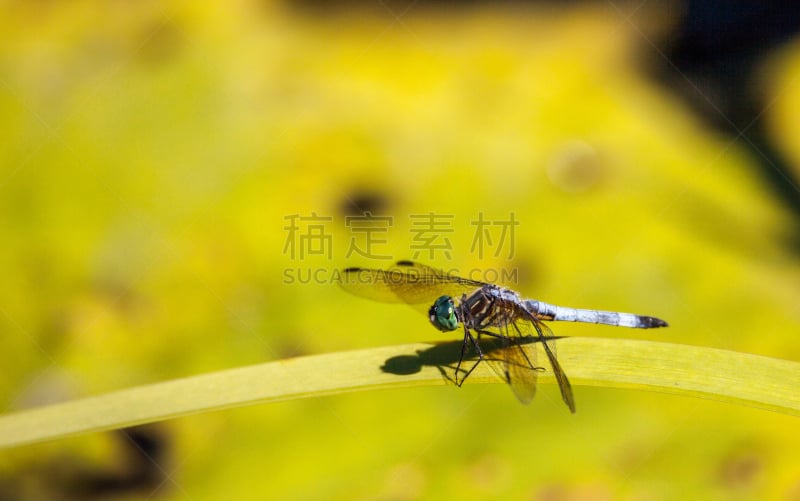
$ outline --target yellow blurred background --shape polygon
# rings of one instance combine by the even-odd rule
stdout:
[[[414,342],[450,340],[411,309],[350,297],[332,282],[333,271],[350,266],[386,267],[394,259],[413,259],[462,273],[507,270],[509,285],[527,296],[567,306],[636,312],[665,318],[671,327],[651,332],[585,325],[551,325],[558,335],[638,338],[712,347],[800,360],[800,268],[796,233],[798,217],[763,176],[763,160],[744,140],[714,130],[666,87],[641,72],[642,58],[664,62],[656,43],[674,24],[670,10],[598,3],[562,6],[407,4],[380,1],[340,6],[259,2],[5,2],[0,34],[0,332],[2,336],[0,398],[5,412],[123,388],[293,356]],[[577,414],[569,415],[553,385],[543,385],[531,407],[521,406],[502,384],[375,391],[249,407],[176,419],[131,431],[92,435],[0,452],[0,499],[356,499],[531,498],[535,499],[800,498],[800,437],[797,418],[715,402],[665,395],[577,386]],[[800,42],[789,42],[765,61],[760,87],[767,96],[762,118],[798,174]],[[391,219],[369,252],[358,218],[364,211]],[[433,248],[421,246],[418,222],[431,214],[445,222]],[[475,245],[478,218],[492,223],[486,250]],[[500,249],[502,222],[515,219],[514,241]],[[325,248],[305,247],[318,230]]]

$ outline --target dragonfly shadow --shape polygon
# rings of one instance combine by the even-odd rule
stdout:
[[[437,368],[445,379],[454,383],[453,374],[461,356],[462,340],[438,342],[431,347],[424,350],[419,350],[414,354],[396,356],[387,359],[381,367],[382,372],[398,375],[410,375],[420,372],[424,366],[432,366]],[[483,338],[479,343],[485,359],[497,359],[499,355],[498,351],[507,346],[506,341],[498,338]],[[519,338],[514,338],[514,344],[523,345],[541,342],[541,338],[530,336]],[[471,345],[463,360],[474,360],[478,357],[474,349]],[[556,336],[548,339],[560,339],[564,336]]]

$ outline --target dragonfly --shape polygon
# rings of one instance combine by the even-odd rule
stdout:
[[[455,369],[453,380],[459,388],[483,360],[509,385],[517,398],[524,404],[531,403],[536,393],[538,375],[546,369],[537,365],[536,350],[526,350],[523,346],[534,341],[540,342],[547,357],[564,402],[571,412],[575,413],[575,402],[570,382],[558,361],[554,335],[544,321],[567,321],[646,329],[668,326],[667,322],[655,317],[628,313],[563,307],[532,299],[523,299],[516,291],[493,284],[464,278],[412,261],[398,261],[393,268],[386,270],[354,267],[345,269],[341,285],[347,292],[377,301],[394,303],[403,302],[426,309],[430,323],[441,332],[453,332],[460,329],[463,333],[460,357]],[[488,355],[481,347],[481,335],[499,342],[498,357]],[[468,369],[461,367],[469,365],[469,353],[473,349],[478,357]]]

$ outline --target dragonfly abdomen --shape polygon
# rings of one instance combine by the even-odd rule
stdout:
[[[666,322],[658,318],[627,313],[572,308],[553,305],[535,300],[526,300],[525,305],[534,314],[546,320],[589,323],[636,328],[651,328],[668,326]]]

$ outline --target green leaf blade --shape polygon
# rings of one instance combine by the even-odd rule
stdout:
[[[412,344],[308,356],[271,362],[126,389],[106,394],[17,412],[0,416],[0,449],[86,433],[120,428],[198,413],[254,404],[374,389],[449,384],[441,372],[449,374],[459,342],[444,345]],[[597,338],[566,338],[559,341],[559,360],[574,385],[638,389],[711,399],[800,416],[800,363],[796,362],[711,348],[644,341]],[[480,364],[466,384],[501,382],[486,364]],[[403,374],[388,372],[392,360],[405,360]],[[545,383],[554,383],[549,369],[538,378]],[[525,348],[542,350],[537,342]]]

